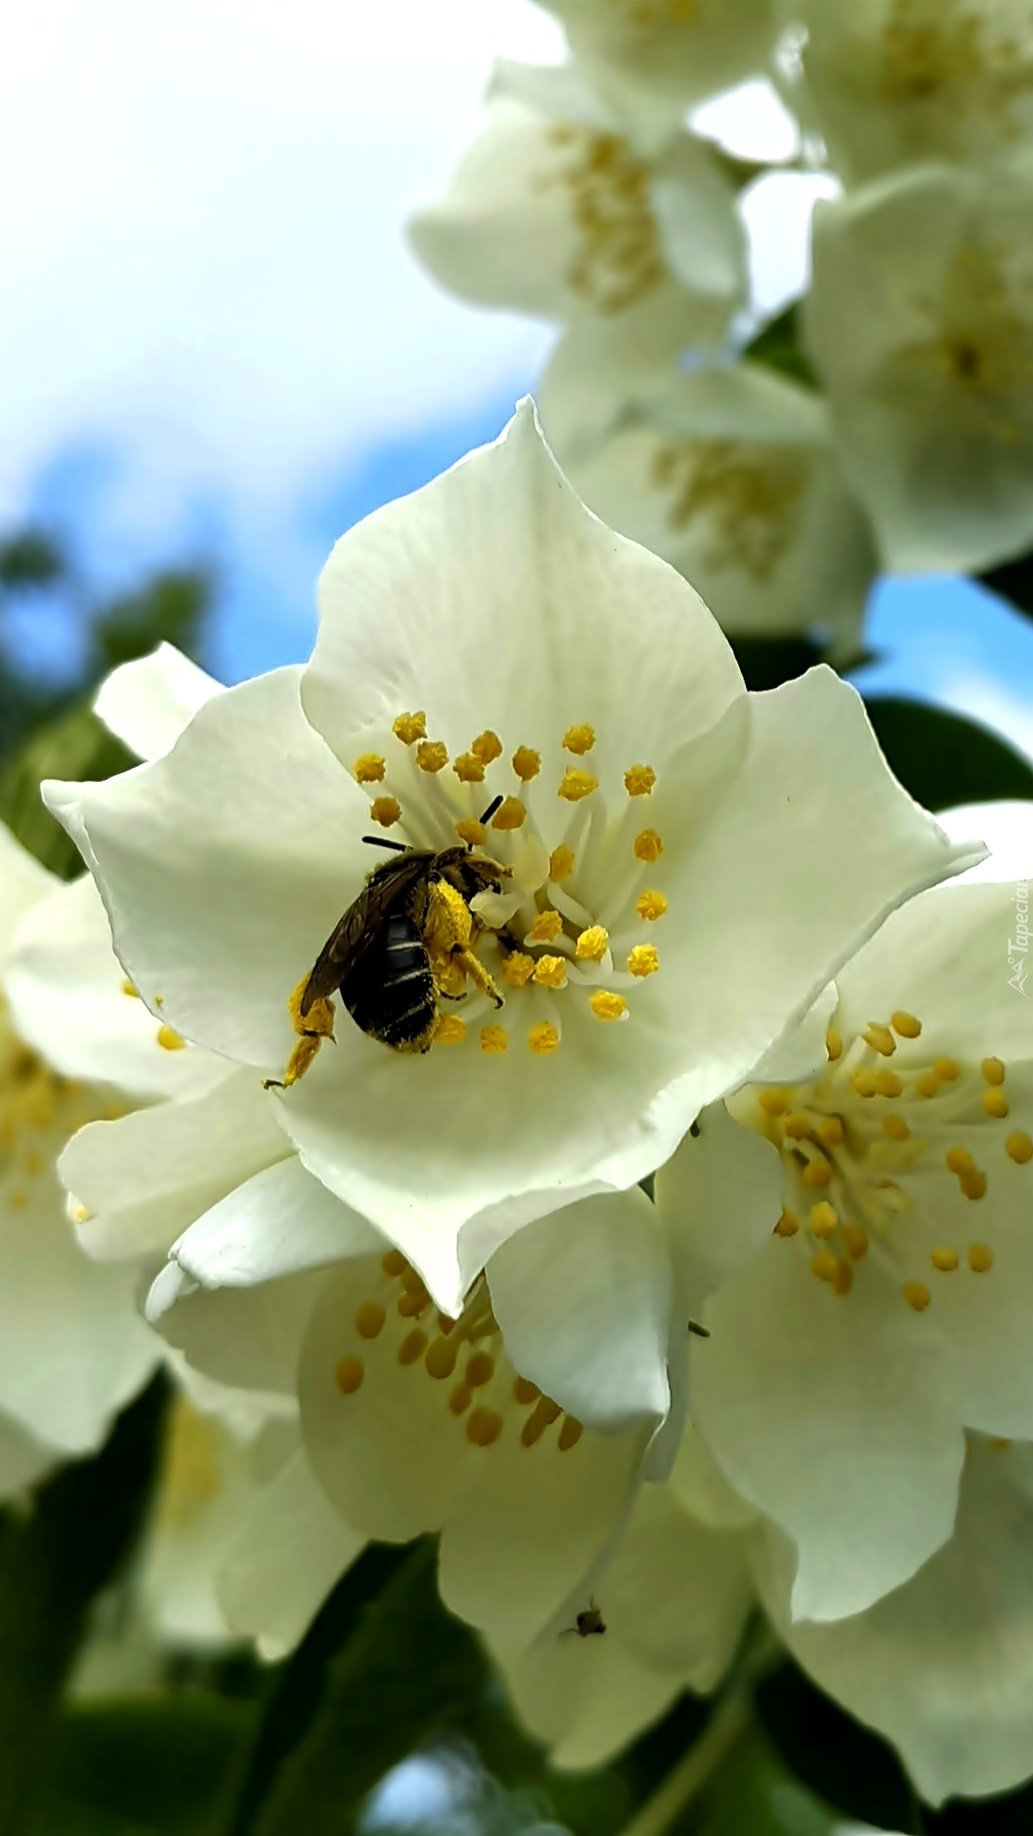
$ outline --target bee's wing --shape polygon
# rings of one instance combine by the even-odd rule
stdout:
[[[408,856],[377,871],[342,917],[320,952],[307,982],[300,1006],[302,1018],[308,1014],[314,1002],[333,993],[345,978],[356,969],[377,938],[391,913],[426,870],[426,856],[422,853],[415,857]]]

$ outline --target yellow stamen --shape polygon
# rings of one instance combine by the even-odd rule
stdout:
[[[591,725],[586,723],[570,727],[565,734],[562,743],[564,749],[577,756],[583,756],[594,747],[596,739],[595,730]]]
[[[867,1234],[859,1225],[848,1223],[842,1226],[841,1235],[842,1243],[847,1255],[854,1261],[861,1261],[867,1256],[869,1246]]]
[[[589,1005],[596,1018],[608,1022],[622,1020],[628,1010],[628,1005],[625,999],[618,994],[598,989],[590,998]]]
[[[934,1268],[940,1272],[952,1272],[957,1269],[959,1260],[957,1251],[950,1246],[944,1246],[934,1249],[931,1253],[931,1261]]]
[[[930,1291],[926,1285],[917,1281],[910,1281],[903,1284],[901,1290],[903,1297],[909,1306],[916,1312],[924,1311],[929,1305],[932,1297]]]
[[[668,902],[665,896],[659,891],[648,889],[642,892],[636,902],[636,912],[641,919],[648,922],[654,922],[666,913],[668,906]]]
[[[382,1257],[381,1266],[384,1273],[393,1277],[402,1274],[409,1266],[404,1255],[399,1250],[390,1250]]]
[[[976,1169],[976,1164],[970,1152],[962,1146],[957,1146],[948,1151],[945,1158],[948,1169],[958,1176],[975,1173]]]
[[[768,1116],[777,1117],[785,1114],[789,1106],[789,1100],[785,1090],[776,1087],[761,1091],[758,1096],[758,1105]]]
[[[531,1027],[528,1033],[528,1046],[533,1055],[540,1056],[550,1055],[558,1050],[560,1043],[560,1035],[554,1026],[546,1022],[541,1022]]]
[[[382,1330],[386,1321],[386,1310],[378,1303],[370,1301],[362,1303],[356,1312],[355,1321],[356,1330],[360,1337],[370,1340],[375,1339]]]
[[[874,1097],[877,1089],[875,1073],[868,1068],[862,1067],[852,1073],[850,1077],[850,1082],[857,1094],[866,1099]]]
[[[450,1413],[457,1417],[461,1417],[472,1403],[474,1393],[463,1383],[459,1383],[450,1395],[448,1405]]]
[[[513,1396],[517,1404],[521,1406],[528,1406],[536,1401],[541,1393],[537,1385],[523,1377],[517,1375],[513,1387]]]
[[[558,795],[565,800],[574,803],[582,800],[594,792],[598,786],[598,781],[594,775],[585,770],[571,767],[567,769],[558,789]]]
[[[443,742],[438,741],[422,740],[416,747],[416,762],[420,769],[431,774],[439,773],[448,763],[448,752]]]
[[[423,710],[411,713],[402,713],[395,719],[392,731],[406,747],[426,738],[426,715]]]
[[[445,1014],[439,1017],[433,1036],[433,1043],[439,1045],[451,1045],[459,1043],[466,1035],[466,1022],[457,1015]]]
[[[466,1437],[474,1445],[485,1448],[497,1441],[503,1430],[503,1418],[495,1412],[484,1408],[477,1408],[471,1414],[466,1426]]]
[[[465,818],[456,822],[455,829],[459,839],[471,847],[483,847],[487,838],[487,832],[485,826],[479,820]]]
[[[921,1022],[913,1015],[903,1010],[896,1010],[891,1017],[891,1024],[895,1032],[902,1038],[911,1039],[917,1038],[921,1035],[922,1027]]]
[[[794,1111],[785,1117],[783,1128],[786,1136],[794,1140],[801,1140],[809,1138],[812,1132],[812,1126],[809,1116],[803,1111]]]
[[[521,745],[515,752],[512,759],[512,767],[515,774],[522,782],[528,782],[539,774],[541,767],[541,760],[540,753],[533,749]]]
[[[428,1336],[421,1328],[415,1328],[409,1332],[399,1348],[398,1361],[402,1366],[409,1366],[419,1361],[423,1356],[428,1344]]]
[[[545,908],[535,919],[527,935],[530,942],[537,943],[549,943],[562,933],[563,921],[559,913],[550,908]]]
[[[338,1391],[343,1395],[354,1394],[361,1386],[365,1375],[363,1361],[356,1355],[346,1355],[340,1359],[335,1368],[334,1379]]]
[[[489,1352],[479,1351],[472,1354],[469,1360],[465,1375],[465,1381],[472,1388],[484,1387],[493,1377],[495,1368],[494,1361]]]
[[[452,1375],[456,1365],[459,1348],[454,1341],[445,1336],[434,1341],[427,1350],[425,1361],[425,1368],[431,1377],[438,1380],[444,1380]]]
[[[650,864],[654,863],[662,854],[664,850],[663,839],[655,829],[645,829],[635,838],[634,847],[634,853],[637,859]]]
[[[525,1423],[521,1433],[521,1444],[528,1448],[536,1444],[548,1427],[554,1423],[562,1412],[559,1406],[550,1399],[542,1396],[535,1406],[531,1415]]]
[[[127,979],[122,981],[121,988],[124,995],[133,998],[139,998],[138,990],[132,982]]]
[[[891,1114],[884,1118],[882,1124],[883,1134],[890,1140],[901,1141],[908,1139],[910,1135],[910,1129],[906,1120],[898,1114]]]
[[[995,1119],[1004,1119],[1009,1113],[1009,1105],[1008,1100],[1001,1088],[991,1085],[983,1092],[982,1105],[987,1115]]]
[[[575,863],[574,851],[566,845],[559,845],[551,854],[549,863],[548,876],[550,882],[559,884],[569,878],[573,871]]]
[[[573,1416],[567,1415],[564,1419],[557,1438],[557,1445],[560,1452],[569,1451],[577,1444],[584,1432],[584,1426],[582,1422]]]
[[[827,1160],[822,1155],[808,1161],[803,1170],[802,1177],[805,1184],[812,1189],[826,1189],[831,1182],[832,1170]]]
[[[461,782],[472,783],[478,783],[483,782],[485,774],[485,766],[483,761],[472,752],[467,752],[458,756],[453,765],[453,770]]]
[[[492,828],[502,832],[519,830],[526,821],[527,811],[525,806],[518,798],[506,797],[492,820]]]
[[[830,1251],[826,1249],[820,1249],[813,1257],[811,1263],[811,1273],[824,1282],[832,1282],[835,1277],[839,1259]]]
[[[836,1027],[831,1026],[827,1029],[826,1038],[826,1047],[827,1055],[830,1061],[838,1060],[842,1055],[844,1049],[842,1036]]]
[[[816,1130],[818,1140],[825,1146],[837,1146],[842,1144],[845,1138],[844,1126],[839,1116],[825,1116],[819,1123]]]
[[[1005,1150],[1009,1157],[1017,1164],[1028,1164],[1033,1158],[1033,1138],[1025,1131],[1017,1130],[1010,1133],[1005,1143]]]
[[[482,1028],[480,1032],[480,1050],[489,1055],[500,1055],[506,1052],[508,1045],[508,1035],[503,1027],[496,1025],[490,1025]]]
[[[398,822],[402,813],[400,803],[393,796],[383,796],[375,799],[371,805],[370,814],[373,820],[381,826],[388,828]]]
[[[889,1027],[881,1023],[873,1022],[864,1031],[863,1038],[875,1051],[884,1056],[891,1056],[896,1050],[896,1042]]]
[[[397,1303],[397,1312],[400,1318],[417,1319],[425,1312],[429,1304],[429,1297],[425,1289],[415,1292],[407,1292],[402,1294]]]
[[[880,1071],[875,1074],[875,1088],[878,1095],[889,1098],[899,1097],[903,1092],[904,1087],[901,1079],[896,1073],[889,1071]]]
[[[581,932],[575,944],[575,956],[577,960],[585,960],[593,962],[601,962],[605,956],[609,946],[609,935],[606,929],[599,925],[593,925]]]
[[[774,1234],[784,1238],[790,1238],[796,1235],[800,1228],[799,1218],[789,1208],[784,1208],[774,1229]]]
[[[568,978],[566,960],[560,956],[544,955],[536,962],[532,980],[538,985],[557,990],[566,987]]]
[[[987,1272],[992,1268],[994,1259],[993,1253],[988,1245],[981,1243],[974,1243],[969,1246],[967,1258],[970,1269],[977,1274]]]
[[[156,1036],[158,1045],[166,1051],[178,1051],[185,1047],[186,1041],[175,1029],[165,1023],[159,1028]]]
[[[380,755],[369,753],[360,756],[356,761],[354,767],[354,773],[356,780],[360,783],[374,783],[382,781],[385,775],[386,767],[386,761]]]
[[[845,1296],[851,1292],[854,1280],[853,1271],[847,1262],[838,1260],[831,1284],[835,1293],[841,1296]]]
[[[1004,1063],[998,1058],[994,1057],[986,1057],[981,1062],[981,1070],[984,1078],[989,1086],[1000,1086],[1005,1082],[1006,1070]]]
[[[953,1059],[946,1057],[939,1057],[934,1062],[934,1072],[941,1081],[954,1081],[961,1077],[961,1068]]]
[[[820,1239],[831,1237],[834,1233],[838,1224],[838,1215],[832,1205],[827,1201],[820,1201],[811,1208],[809,1218],[811,1233]]]
[[[624,777],[625,788],[629,797],[637,797],[651,794],[656,782],[656,773],[651,767],[644,765],[634,765],[627,770]]]
[[[470,752],[487,766],[501,756],[503,747],[498,735],[491,730],[486,730],[471,742]]]
[[[937,1096],[940,1085],[940,1080],[935,1071],[925,1071],[916,1078],[916,1090],[921,1097],[931,1099]]]
[[[980,1171],[962,1174],[959,1182],[964,1196],[970,1200],[975,1201],[982,1199],[985,1195],[987,1188],[987,1177]]]
[[[627,956],[627,969],[635,977],[641,979],[656,973],[660,968],[658,953],[653,945],[635,945]]]
[[[505,958],[499,978],[513,988],[520,988],[525,986],[533,974],[535,963],[531,956],[523,952],[513,951]]]

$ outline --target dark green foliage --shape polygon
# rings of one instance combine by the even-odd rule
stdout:
[[[812,389],[820,388],[818,377],[802,345],[800,333],[800,315],[799,302],[792,302],[778,315],[767,323],[743,352],[744,357],[750,361],[775,370],[790,380]]]
[[[894,772],[916,800],[933,812],[967,802],[1033,798],[1033,767],[1005,741],[989,729],[962,716],[935,707],[898,698],[872,697],[866,703],[872,724]]]
[[[67,575],[67,564],[61,548],[55,539],[45,531],[26,528],[0,542],[0,593],[11,594],[53,586]]]

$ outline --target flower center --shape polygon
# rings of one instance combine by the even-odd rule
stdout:
[[[985,109],[988,114],[996,116],[1031,79],[1026,66],[1030,47],[1018,37],[992,31],[984,7],[960,5],[954,0],[893,0],[882,34],[880,83],[886,100],[898,105],[943,98],[943,92],[953,88],[956,105]]]
[[[218,1432],[215,1423],[200,1413],[185,1397],[179,1396],[174,1401],[168,1417],[164,1440],[162,1465],[157,1494],[157,1519],[159,1528],[183,1531],[196,1521],[220,1490],[222,1479],[222,1466]]]
[[[797,535],[802,497],[807,481],[807,466],[801,455],[785,448],[752,446],[730,441],[667,441],[657,450],[652,467],[655,486],[673,493],[667,512],[668,525],[676,531],[701,520],[709,540],[703,556],[704,564],[715,570],[740,568],[760,583],[769,579]]]
[[[543,190],[562,185],[568,189],[578,247],[566,275],[568,285],[602,314],[615,314],[635,304],[661,284],[666,272],[649,192],[650,168],[635,156],[624,140],[612,134],[589,134],[568,125],[556,125],[549,131],[552,144],[570,151],[564,165],[541,182]]]
[[[399,1251],[391,1250],[371,1272],[368,1296],[358,1305],[333,1374],[336,1388],[344,1398],[353,1397],[386,1361],[413,1373],[413,1381],[428,1380],[440,1394],[443,1415],[455,1425],[455,1433],[475,1448],[487,1448],[507,1440],[528,1451],[540,1445],[561,1453],[570,1452],[582,1438],[583,1424],[542,1393],[535,1384],[517,1374],[507,1358],[484,1277],[475,1284],[459,1321],[437,1311],[422,1280]]]
[[[991,1229],[974,1224],[957,1235],[943,1231],[943,1218],[957,1214],[956,1199],[977,1207],[993,1182],[1033,1163],[1033,1136],[1012,1113],[1006,1066],[995,1056],[970,1066],[922,1045],[922,1025],[914,1014],[898,1011],[846,1042],[833,1025],[827,1035],[827,1069],[809,1086],[746,1089],[728,1103],[732,1113],[780,1147],[785,1174],[784,1209],[774,1232],[777,1238],[806,1245],[812,1274],[841,1296],[851,1293],[858,1268],[868,1259],[891,1272],[907,1305],[921,1313],[933,1302],[936,1281],[963,1268],[972,1275],[988,1274],[999,1257]]]
[[[31,1202],[33,1182],[52,1171],[56,1156],[70,1135],[99,1112],[84,1101],[83,1086],[54,1074],[34,1051],[23,1043],[10,1024],[6,1001],[0,995],[0,1190],[7,1208],[14,1211],[27,1209]]]

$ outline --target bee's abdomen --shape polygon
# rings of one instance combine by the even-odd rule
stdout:
[[[416,925],[408,915],[394,914],[387,920],[376,943],[363,960],[360,973],[347,978],[341,985],[341,994],[349,1013],[363,1032],[398,1050],[419,1050],[428,1044],[437,1016],[436,994],[427,951]]]

